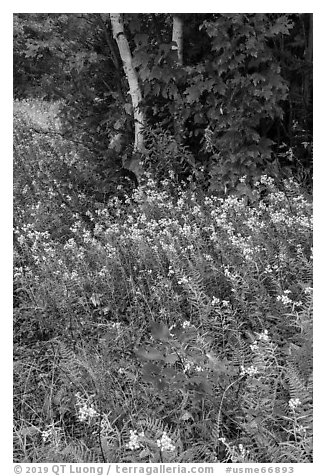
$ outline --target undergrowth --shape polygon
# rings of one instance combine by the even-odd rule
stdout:
[[[255,183],[248,200],[233,196],[221,198],[187,191],[168,181],[157,183],[150,177],[131,195],[120,194],[105,202],[97,202],[78,185],[74,171],[84,174],[84,152],[53,131],[60,127],[44,104],[45,116],[31,115],[26,103],[16,106],[14,148],[15,181],[14,278],[14,460],[18,462],[176,462],[291,463],[312,461],[312,203],[293,180],[285,180],[281,188],[265,175]]]

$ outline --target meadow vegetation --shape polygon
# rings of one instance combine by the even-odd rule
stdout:
[[[209,194],[179,183],[172,177],[158,181],[150,175],[131,193],[118,183],[116,193],[107,200],[97,200],[96,188],[97,178],[86,164],[88,151],[80,144],[65,139],[60,133],[60,122],[56,114],[60,104],[25,99],[14,103],[14,119],[14,461],[19,462],[113,462],[139,463],[178,462],[289,463],[312,462],[312,199],[295,180],[289,178],[277,183],[266,175],[261,175],[244,196]],[[245,175],[241,180],[245,192],[249,185]]]

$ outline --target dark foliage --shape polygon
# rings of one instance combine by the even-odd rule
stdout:
[[[286,176],[293,175],[307,186],[311,186],[312,168],[312,14],[183,14],[184,28],[184,64],[176,64],[176,53],[171,44],[172,16],[165,14],[126,14],[124,19],[135,65],[141,82],[147,131],[159,129],[173,138],[181,148],[186,148],[193,157],[193,163],[186,173],[191,176],[204,166],[207,185],[218,192],[234,190],[241,176],[246,175],[254,180],[265,172],[278,176],[280,168]],[[79,142],[95,154],[88,157],[90,169],[99,174],[104,191],[110,181],[113,185],[118,175],[126,175],[122,169],[131,153],[133,142],[133,123],[132,110],[118,50],[112,36],[108,14],[15,14],[14,19],[14,85],[16,98],[38,96],[48,99],[61,99],[62,131],[65,137]],[[156,155],[153,141],[149,141],[147,163]]]

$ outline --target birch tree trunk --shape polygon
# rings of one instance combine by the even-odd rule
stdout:
[[[177,58],[178,58],[177,62],[179,66],[183,66],[183,19],[180,15],[174,14],[173,16],[173,20],[172,41],[177,44],[172,46],[172,49],[177,50]],[[182,121],[180,111],[175,109],[173,121],[174,125],[174,133],[177,143],[182,143],[183,138],[184,134],[184,125]]]
[[[144,115],[140,108],[142,97],[140,86],[137,73],[132,63],[132,56],[128,41],[125,34],[122,16],[120,13],[114,14],[110,14],[110,19],[112,28],[113,36],[117,43],[125,74],[127,78],[129,87],[129,92],[131,96],[133,109],[135,134],[134,143],[134,151],[133,158],[127,163],[123,163],[124,167],[130,169],[136,176],[138,180],[143,171],[140,162],[141,154],[145,151],[144,142],[144,136],[143,132],[144,128]]]
[[[178,62],[181,67],[183,63],[183,20],[181,16],[175,14],[174,16],[173,14],[173,24],[172,41],[176,43],[176,46],[173,46],[173,49],[177,49],[178,61]]]

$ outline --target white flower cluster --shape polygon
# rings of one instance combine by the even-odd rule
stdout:
[[[213,296],[211,304],[213,305],[211,306],[217,305],[220,301],[220,299],[215,297],[216,296]]]
[[[52,422],[51,424],[47,425],[46,429],[42,431],[41,435],[42,437],[43,442],[46,442],[50,440],[53,442],[57,442],[60,438],[60,435],[62,435],[62,430],[61,428],[57,428],[55,427],[56,423]]]
[[[187,328],[191,327],[191,325],[190,321],[184,321],[182,324],[182,326],[184,329]]]
[[[292,302],[292,301],[288,296],[289,292],[290,293],[292,292],[289,290],[285,290],[282,295],[277,296],[277,301],[281,301],[284,305],[291,304]]]
[[[212,306],[221,305],[219,306],[225,307],[229,307],[230,305],[230,301],[226,300],[222,300],[222,301],[214,296],[213,297],[211,303]]]
[[[168,276],[173,276],[175,274],[173,268],[170,266],[169,265]]]
[[[122,327],[122,323],[120,322],[111,322],[113,323],[109,323],[108,326],[109,328],[114,329],[120,331]]]
[[[144,432],[140,432],[139,435],[136,430],[130,430],[130,439],[126,446],[127,446],[128,449],[133,450],[138,449],[142,446],[139,440],[140,437],[144,437]]]
[[[78,420],[82,422],[91,419],[98,416],[98,414],[95,409],[91,406],[88,407],[86,404],[80,407],[79,408]]]
[[[313,288],[311,287],[306,287],[304,291],[305,294],[311,294],[313,292]]]
[[[188,371],[192,370],[196,370],[197,372],[201,372],[205,370],[199,365],[194,365],[196,364],[192,361],[187,359],[185,359],[183,363],[184,363],[184,367],[183,372],[185,373]]]
[[[259,334],[258,335],[258,339],[262,341],[269,341],[268,330],[264,330],[264,332]]]
[[[192,362],[188,361],[185,361],[184,365],[184,369],[183,371],[185,372],[189,371],[192,367]]]
[[[88,422],[93,418],[94,418],[100,415],[98,413],[90,402],[91,397],[87,398],[83,398],[80,394],[79,391],[76,395],[77,400],[76,405],[78,408],[78,418],[80,422],[84,422],[88,420]]]
[[[250,348],[253,352],[258,351],[258,342],[256,341],[254,341],[253,344],[250,345]]]
[[[47,441],[52,433],[52,429],[51,428],[47,428],[49,429],[42,431],[42,439],[45,443]]]
[[[288,294],[292,292],[289,290],[285,290],[282,295],[277,296],[277,301],[281,301],[284,305],[288,305],[289,304],[293,306],[294,307],[303,305],[301,301],[294,301],[288,297]]]
[[[157,446],[163,451],[173,451],[175,450],[175,446],[172,443],[171,437],[170,439],[165,431],[164,431],[161,438],[159,439],[157,439]]]
[[[274,181],[273,178],[267,176],[267,175],[263,175],[259,178],[261,179],[255,183],[255,186],[262,184],[268,185],[272,187],[274,185]]]
[[[253,342],[250,346],[250,347],[253,352],[257,352],[259,349],[259,342],[257,341],[264,342],[270,342],[270,339],[268,334],[268,330],[264,330],[264,332],[260,333],[257,334],[258,340],[253,341]]]
[[[249,454],[249,451],[247,449],[246,450],[242,444],[239,444],[238,447],[240,451],[241,457],[244,458]]]
[[[178,284],[180,285],[184,284],[188,284],[189,282],[188,278],[186,277],[182,277],[178,280]]]
[[[258,371],[257,367],[251,366],[247,368],[246,368],[243,366],[241,366],[241,371],[240,375],[242,376],[247,375],[251,376],[255,375]]]
[[[288,403],[291,410],[295,410],[300,404],[301,406],[301,402],[299,398],[291,398]]]

